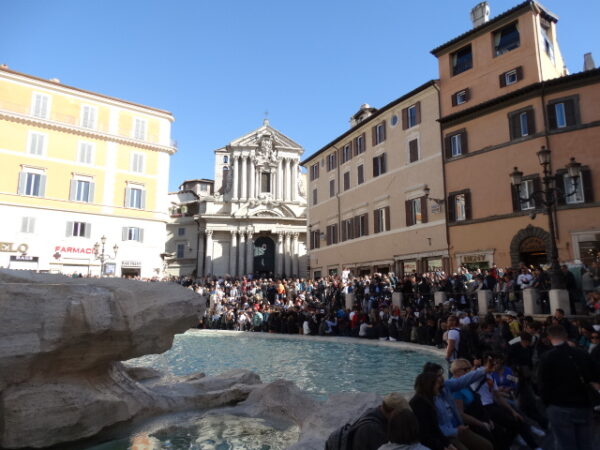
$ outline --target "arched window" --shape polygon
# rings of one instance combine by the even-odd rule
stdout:
[[[223,155],[223,163],[227,164],[229,162],[229,158],[226,154],[224,157]]]

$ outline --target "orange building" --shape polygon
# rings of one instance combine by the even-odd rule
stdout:
[[[549,264],[551,240],[546,216],[539,196],[522,201],[541,189],[542,169],[535,154],[544,146],[551,150],[551,163],[556,189],[573,195],[566,197],[558,194],[555,227],[560,261],[597,261],[600,245],[600,182],[591,183],[600,173],[600,70],[594,69],[571,75],[566,71],[556,37],[557,17],[534,1],[527,1],[491,20],[486,19],[484,3],[474,8],[475,28],[431,51],[439,60],[441,118],[451,266],[490,267],[494,262],[500,266],[517,266],[521,262],[528,264]],[[573,156],[583,166],[576,188],[566,173],[566,166]],[[518,192],[511,184],[509,175],[517,167],[525,174]]]

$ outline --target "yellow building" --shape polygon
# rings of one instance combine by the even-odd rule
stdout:
[[[167,197],[170,155],[177,151],[171,139],[171,124],[175,118],[168,112],[64,85],[57,79],[47,80],[11,70],[0,65],[0,218],[0,266],[56,272],[99,275],[102,269],[108,275],[135,275],[150,277],[161,274],[168,213]],[[102,259],[102,236],[107,244]]]

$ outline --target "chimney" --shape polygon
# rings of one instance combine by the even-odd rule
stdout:
[[[489,21],[490,15],[490,8],[486,0],[478,4],[472,9],[470,14],[473,27],[473,29]]]
[[[362,104],[358,112],[351,117],[350,122],[351,128],[357,125],[378,110],[376,108],[372,107],[368,104]]]
[[[6,64],[1,64],[0,67],[0,69],[9,69],[9,66]]]
[[[49,80],[49,81],[59,84],[60,84],[60,79],[56,78],[52,78],[50,79]]]
[[[594,60],[591,53],[585,53],[584,56],[584,64],[583,71],[586,71],[593,70],[596,68]]]

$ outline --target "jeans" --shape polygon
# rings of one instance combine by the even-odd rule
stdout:
[[[548,417],[555,440],[556,448],[562,450],[592,450],[592,408],[581,408],[563,407],[554,405],[550,405],[547,409]]]

